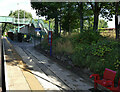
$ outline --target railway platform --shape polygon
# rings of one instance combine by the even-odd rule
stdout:
[[[86,81],[82,78],[73,73],[61,66],[54,62],[50,59],[34,49],[34,45],[31,43],[27,43],[21,42],[23,43],[15,42],[11,42],[6,38],[4,38],[4,47],[5,55],[4,55],[6,63],[5,64],[6,86],[7,90],[26,90],[32,92],[30,91],[38,90],[38,92],[57,92],[55,91],[62,92],[92,92],[88,89],[92,89],[93,87],[93,85],[86,83]]]
[[[30,71],[25,68],[26,66],[23,62],[21,57],[18,55],[16,51],[12,45],[8,40],[9,39],[5,38],[3,40],[4,49],[3,47],[4,51],[5,69],[5,74],[6,90],[9,91],[16,91],[20,90],[22,91],[27,90],[25,91],[31,92],[31,90],[39,90],[43,91],[44,90],[40,83],[38,81],[34,76],[34,75],[29,72],[26,71]]]

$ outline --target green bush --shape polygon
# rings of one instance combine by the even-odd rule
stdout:
[[[112,49],[110,41],[106,40],[102,40],[104,41],[99,41],[95,44],[92,44],[91,47],[92,47],[91,50],[92,53],[90,54],[94,54],[92,55],[97,56],[102,57],[106,55],[104,54],[111,52]]]
[[[68,39],[60,37],[61,38],[58,38],[54,40],[53,41],[53,52],[57,54],[66,55],[71,55],[73,52],[73,47],[71,41]],[[66,48],[66,46],[67,46],[67,47]]]
[[[87,44],[80,44],[76,45],[76,47],[74,48],[74,52],[72,56],[72,60],[75,65],[79,65],[83,67],[86,65],[85,58],[86,60],[86,57],[89,53],[88,54],[89,50],[89,45]]]
[[[49,48],[48,41],[48,36],[46,34],[44,38],[42,42],[41,40],[41,47],[46,50],[50,49]]]
[[[74,43],[78,42],[80,42],[73,47],[75,47],[74,50],[74,54],[72,56],[72,60],[75,65],[82,67],[87,67],[91,69],[94,73],[98,73],[98,74],[102,75],[105,68],[108,68],[113,70],[118,71],[118,69],[120,69],[120,63],[119,56],[120,58],[119,52],[118,52],[120,48],[119,43],[119,42],[102,37],[97,33],[88,32],[84,32],[82,33],[78,36],[77,37],[79,38],[75,38]],[[116,78],[120,75],[119,72],[118,72]]]
[[[53,52],[60,55],[66,55],[71,56],[71,57],[73,64],[77,66],[90,68],[90,70],[101,75],[103,74],[105,68],[108,68],[117,71],[116,80],[120,75],[120,49],[120,43],[118,41],[109,39],[101,36],[98,32],[88,31],[84,31],[80,33],[75,33],[68,36],[60,37],[53,36]],[[48,39],[45,38],[42,44],[44,48],[49,48],[48,43]]]
[[[88,31],[83,31],[82,33],[81,31],[79,38],[80,36],[79,41],[81,43],[90,44],[94,42],[95,43],[103,38],[99,33],[100,32]]]

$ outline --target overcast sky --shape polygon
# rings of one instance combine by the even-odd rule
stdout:
[[[33,10],[30,4],[30,0],[0,0],[0,16],[8,16],[10,12],[10,11],[14,11],[18,9],[21,9],[31,13],[34,19],[38,19],[38,17],[36,15],[35,10]],[[108,24],[109,28],[115,28],[115,22],[113,17],[113,21],[109,21]],[[19,2],[19,6],[18,4]]]

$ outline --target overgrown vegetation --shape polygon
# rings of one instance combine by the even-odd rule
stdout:
[[[37,15],[46,16],[46,19],[54,19],[55,21],[55,32],[54,30],[55,35],[53,37],[53,53],[58,55],[67,56],[70,58],[75,66],[84,67],[90,68],[90,70],[101,75],[102,75],[105,68],[109,68],[113,70],[117,71],[117,75],[116,80],[120,74],[119,71],[120,63],[118,51],[120,47],[119,46],[120,43],[117,41],[119,39],[118,22],[117,23],[119,11],[118,13],[120,3],[114,2],[105,2],[107,3],[99,2],[77,2],[67,3],[69,2],[62,3],[64,2],[59,3],[55,2],[56,3],[42,3],[44,2],[39,3],[35,2],[31,2],[31,6],[36,10]],[[99,21],[99,15],[100,15],[104,18],[110,20],[112,19],[113,15],[115,15],[115,23],[116,35],[115,35],[117,40],[114,40],[102,36],[97,32],[99,27],[99,29],[108,27],[107,22],[103,20]],[[41,44],[42,48],[49,50],[48,40],[47,36]],[[60,26],[60,33],[58,30],[58,26]],[[69,35],[64,35],[67,31]],[[61,36],[58,35],[60,34]]]
[[[108,68],[117,71],[116,81],[118,78],[119,75],[120,77],[120,70],[119,72],[120,67],[120,63],[119,56],[120,58],[119,52],[118,52],[120,48],[120,44],[117,40],[109,39],[106,37],[101,36],[98,32],[90,31],[85,31],[81,33],[73,33],[70,35],[65,36],[57,38],[54,35],[53,38],[53,53],[59,55],[67,55],[72,61],[75,66],[84,67],[89,68],[92,72],[97,73],[101,75],[102,75],[105,68]],[[49,49],[48,40],[46,35],[46,39],[41,43],[43,48],[45,49]]]

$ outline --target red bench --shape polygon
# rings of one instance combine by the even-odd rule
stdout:
[[[119,77],[118,86],[116,87],[109,87],[107,88],[113,92],[120,92],[120,79]]]
[[[103,75],[103,79],[100,79],[100,78],[99,74],[94,74],[90,75],[90,78],[94,77],[94,90],[95,88],[96,90],[98,85],[96,84],[99,84],[107,88],[109,87],[110,88],[114,87],[114,81],[116,73],[116,71],[111,70],[107,68],[106,67]]]

